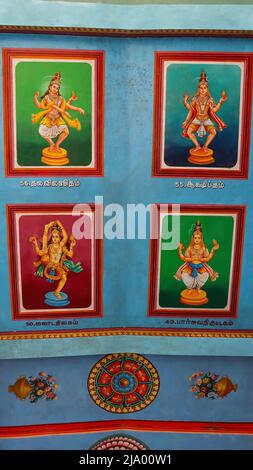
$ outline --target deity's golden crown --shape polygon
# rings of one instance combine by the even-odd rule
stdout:
[[[60,88],[61,82],[61,74],[60,72],[56,72],[53,78],[51,79],[50,86],[54,84],[57,84]]]
[[[60,234],[60,230],[57,224],[54,224],[52,230],[52,235],[55,234],[61,235]]]
[[[193,233],[197,231],[202,232],[202,226],[200,221],[198,220],[195,225],[193,232]]]
[[[199,84],[204,83],[204,84],[208,84],[208,81],[207,76],[204,70],[201,72],[201,73],[199,81]]]

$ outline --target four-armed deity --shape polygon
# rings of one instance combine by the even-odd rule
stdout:
[[[199,165],[204,165],[213,163],[215,160],[213,154],[213,150],[209,148],[209,146],[217,134],[216,125],[219,131],[221,131],[227,126],[216,114],[220,109],[223,103],[228,99],[224,89],[217,105],[210,94],[208,80],[205,72],[203,70],[200,76],[197,92],[189,103],[190,96],[186,95],[184,97],[184,105],[188,111],[188,115],[182,125],[183,130],[182,134],[184,138],[189,138],[193,143],[195,147],[190,149],[190,155],[188,159],[189,162]],[[203,147],[198,140],[205,137],[205,141]]]
[[[211,281],[215,281],[219,275],[207,264],[214,256],[215,251],[219,249],[219,245],[216,240],[213,240],[213,247],[210,252],[205,245],[203,235],[201,223],[197,221],[193,231],[190,243],[183,254],[184,246],[180,243],[178,249],[179,258],[185,263],[180,266],[175,275],[176,279],[183,282],[187,288],[182,291],[180,299],[181,303],[194,306],[206,304],[208,300],[206,292],[202,288],[210,276]]]
[[[42,240],[42,244],[40,247],[36,236],[32,236],[28,239],[33,244],[35,252],[41,258],[33,263],[37,269],[36,270],[35,275],[39,277],[43,277],[50,283],[58,282],[58,283],[55,289],[45,294],[45,303],[54,307],[61,307],[69,304],[70,302],[67,294],[62,291],[68,279],[68,271],[71,271],[75,273],[80,273],[83,269],[80,262],[74,264],[71,260],[74,254],[74,246],[76,245],[76,241],[71,234],[68,240],[68,235],[62,223],[58,219],[57,221],[53,221],[45,225]]]
[[[86,112],[80,107],[73,106],[72,101],[77,100],[76,94],[72,91],[72,96],[66,101],[60,92],[61,80],[61,73],[57,72],[51,80],[47,90],[39,102],[39,90],[34,95],[34,102],[37,108],[42,110],[36,114],[32,114],[32,120],[33,124],[40,122],[39,130],[39,134],[45,139],[49,146],[43,149],[41,161],[47,165],[56,166],[60,166],[68,164],[69,162],[66,149],[61,148],[60,146],[69,134],[69,127],[73,127],[80,132],[81,124],[77,118],[73,119],[69,112],[66,110],[78,111],[82,116]]]

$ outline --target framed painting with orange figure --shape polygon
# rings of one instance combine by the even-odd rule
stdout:
[[[11,299],[13,320],[21,320],[37,318],[86,317],[100,317],[102,312],[102,210],[100,205],[91,204],[65,205],[39,205],[33,204],[23,205],[7,205]]]
[[[155,52],[155,84],[154,107],[153,148],[153,166],[152,175],[158,177],[191,177],[234,178],[246,179],[248,175],[250,140],[252,89],[252,53],[224,52]]]
[[[13,49],[3,48],[2,56],[3,60],[4,133],[5,141],[5,176],[62,175],[103,176],[103,124],[104,92],[104,51],[70,50],[33,49]]]
[[[148,310],[149,316],[201,317],[210,318],[215,317],[236,318],[239,294],[246,206],[218,205],[174,205],[158,204],[152,206],[150,255],[149,301]]]

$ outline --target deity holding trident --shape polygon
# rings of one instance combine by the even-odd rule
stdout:
[[[71,105],[72,101],[77,100],[76,94],[72,91],[72,96],[66,101],[62,96],[60,92],[61,80],[61,72],[57,72],[51,80],[47,90],[39,102],[39,90],[34,95],[34,102],[37,108],[43,110],[36,114],[32,114],[32,120],[33,124],[40,122],[39,133],[47,142],[50,146],[42,150],[42,162],[49,165],[66,165],[69,161],[66,150],[60,147],[61,143],[69,136],[69,130],[68,126],[72,127],[79,131],[81,130],[81,124],[77,118],[73,119],[67,110],[77,111],[82,115],[86,114],[82,108]],[[54,142],[54,138],[58,139]]]
[[[203,70],[200,76],[197,92],[189,104],[189,95],[184,95],[184,105],[189,111],[185,121],[182,124],[183,131],[182,133],[183,137],[188,138],[192,141],[195,146],[194,148],[190,149],[190,156],[188,161],[200,165],[214,163],[213,152],[209,147],[217,133],[214,123],[216,124],[219,131],[221,131],[228,126],[215,114],[220,110],[222,105],[227,99],[226,92],[223,90],[217,106],[210,94],[207,76]],[[201,146],[195,134],[200,138],[207,136],[204,145]]]

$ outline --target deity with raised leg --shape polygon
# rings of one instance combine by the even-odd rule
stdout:
[[[82,116],[86,112],[80,107],[73,106],[72,101],[77,99],[75,92],[72,92],[72,96],[66,101],[61,94],[60,90],[61,84],[61,72],[56,72],[56,73],[50,82],[47,90],[39,101],[40,92],[38,90],[34,95],[34,103],[38,109],[43,110],[36,114],[32,114],[32,120],[33,124],[40,122],[39,133],[45,140],[50,145],[42,150],[42,154],[41,161],[45,164],[53,166],[63,166],[69,163],[69,160],[67,150],[60,146],[69,135],[69,127],[72,127],[79,131],[81,130],[81,124],[77,118],[73,119],[68,110],[78,111]]]
[[[45,304],[55,307],[62,307],[68,305],[70,302],[68,295],[62,291],[68,279],[68,272],[80,273],[83,269],[80,262],[75,263],[71,260],[74,254],[74,247],[77,243],[72,234],[68,239],[68,235],[63,225],[58,219],[57,221],[53,221],[45,225],[42,240],[42,246],[40,246],[37,237],[35,236],[30,237],[29,241],[33,243],[34,249],[40,259],[34,262],[36,269],[35,275],[41,278],[43,277],[50,283],[58,282],[56,288],[52,291],[46,293],[44,300]]]

